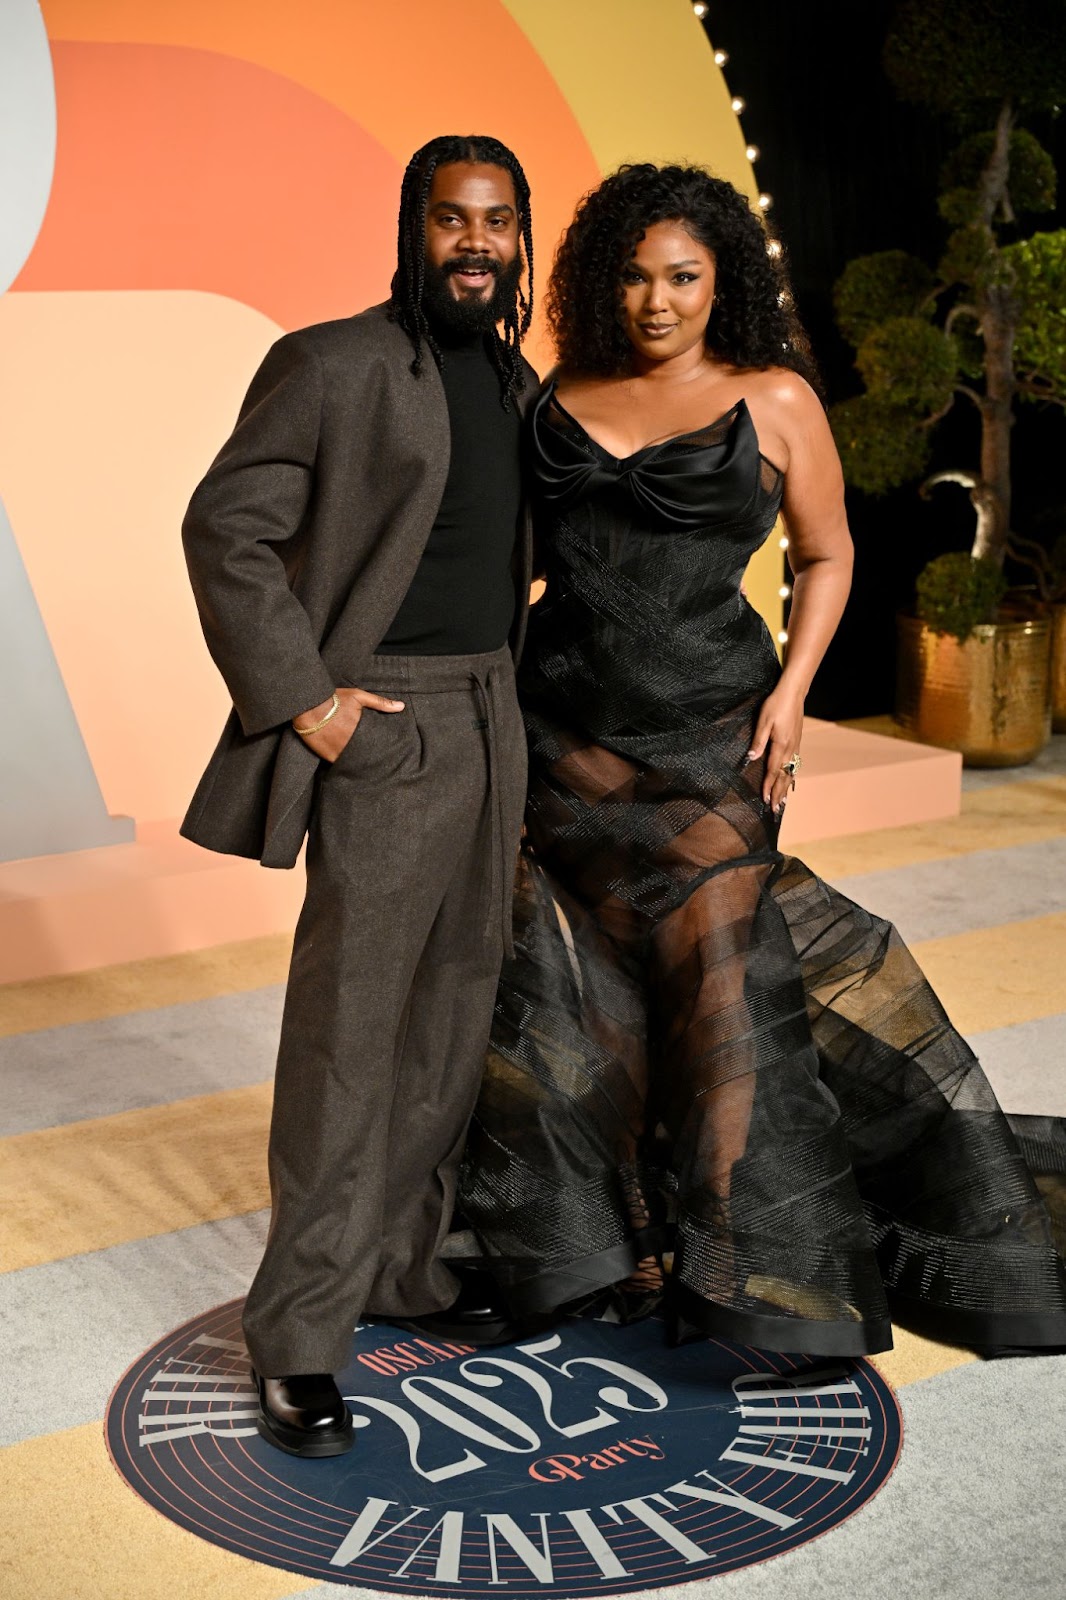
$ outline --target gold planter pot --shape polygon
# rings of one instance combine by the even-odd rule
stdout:
[[[1050,609],[1051,631],[1051,706],[1053,732],[1066,734],[1066,602],[1053,604]]]
[[[1046,745],[1050,734],[1049,676],[1052,626],[1049,618],[981,624],[963,645],[950,635],[939,634],[914,617],[898,617],[896,721],[918,741],[961,752],[965,766],[1000,768],[1028,763]]]

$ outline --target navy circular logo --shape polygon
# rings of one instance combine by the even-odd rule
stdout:
[[[217,1545],[309,1577],[379,1590],[434,1595],[613,1594],[704,1578],[768,1559],[833,1529],[874,1495],[892,1471],[901,1443],[900,1411],[885,1379],[867,1362],[781,1356],[712,1340],[670,1349],[657,1319],[625,1327],[570,1319],[551,1332],[483,1352],[376,1324],[356,1329],[349,1366],[338,1379],[357,1428],[354,1449],[342,1457],[309,1461],[286,1456],[259,1438],[238,1300],[196,1318],[148,1351],[119,1382],[104,1423],[112,1460],[127,1482],[160,1513]]]

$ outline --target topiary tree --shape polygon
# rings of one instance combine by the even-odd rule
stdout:
[[[1062,0],[902,0],[884,50],[886,68],[900,94],[953,117],[966,135],[941,172],[940,213],[952,231],[936,270],[903,251],[884,251],[851,262],[834,289],[837,323],[855,351],[866,392],[831,409],[831,419],[849,483],[877,495],[927,473],[933,427],[961,401],[977,408],[981,424],[979,463],[924,478],[921,493],[944,481],[967,487],[977,515],[972,556],[1001,566],[1011,540],[1010,432],[1017,402],[1038,400],[1066,406],[1066,230],[1030,233],[1026,223],[1055,207],[1054,161],[1018,117],[1066,104],[1066,3]],[[1024,540],[1016,554],[1025,561]]]

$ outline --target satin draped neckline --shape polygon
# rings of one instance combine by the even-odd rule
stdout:
[[[566,507],[603,490],[624,488],[644,510],[670,526],[689,529],[760,513],[780,494],[782,475],[772,463],[766,463],[779,479],[775,490],[762,485],[762,457],[750,412],[743,397],[710,422],[646,445],[621,458],[594,439],[581,422],[558,400],[553,382],[535,403],[532,419],[536,478],[543,499]],[[588,448],[549,421],[547,413],[552,404],[581,437]],[[685,444],[722,427],[721,435],[704,444]]]

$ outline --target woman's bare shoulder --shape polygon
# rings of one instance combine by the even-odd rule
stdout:
[[[820,399],[810,383],[794,370],[782,367],[769,367],[761,369],[752,369],[747,375],[748,395],[760,398],[763,404],[779,408],[783,414],[802,415],[810,412],[812,408],[820,412],[823,408]]]

